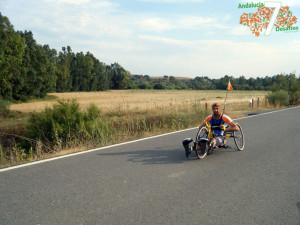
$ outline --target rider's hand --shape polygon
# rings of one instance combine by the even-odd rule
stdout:
[[[221,125],[221,127],[220,125],[221,129],[225,131],[226,128],[225,125]]]

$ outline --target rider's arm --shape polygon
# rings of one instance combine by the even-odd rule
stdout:
[[[239,128],[233,121],[228,125],[230,126],[226,128],[225,131],[228,132],[238,131],[239,129]]]
[[[210,123],[209,122],[212,117],[212,115],[211,115],[207,117],[202,123],[199,127],[201,128],[206,126],[206,123]]]

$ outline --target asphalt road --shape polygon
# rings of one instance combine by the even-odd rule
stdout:
[[[19,224],[127,224],[249,224],[300,224],[300,118],[300,107],[236,120],[243,127],[246,139],[245,151],[235,150],[233,142],[229,143],[232,149],[219,149],[212,155],[200,161],[194,157],[186,158],[180,141],[186,137],[195,137],[196,129],[132,143],[25,167],[6,171],[0,170],[0,225]]]

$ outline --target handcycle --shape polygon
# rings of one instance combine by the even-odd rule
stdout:
[[[195,141],[191,138],[187,138],[182,141],[185,150],[186,158],[187,156],[188,158],[192,151],[196,151],[196,155],[199,159],[203,159],[206,155],[213,153],[214,148],[212,147],[211,142],[214,137],[213,132],[215,130],[219,130],[223,128],[220,126],[210,126],[210,124],[206,123],[205,127],[199,127],[199,129],[196,136]],[[236,124],[239,129],[238,131],[230,132],[226,132],[225,137],[226,139],[231,138],[233,138],[236,146],[239,151],[243,150],[245,146],[245,141],[242,128],[237,122]],[[221,147],[227,148],[229,147],[226,143],[225,145]],[[214,147],[217,148],[219,147]]]

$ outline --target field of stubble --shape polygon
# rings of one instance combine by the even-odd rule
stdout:
[[[205,107],[206,102],[209,106],[214,102],[219,102],[223,107],[225,101],[226,91],[216,90],[159,90],[110,90],[112,91],[98,92],[81,92],[59,93],[50,93],[49,96],[55,97],[51,100],[45,101],[36,101],[27,103],[15,104],[11,105],[10,109],[16,111],[28,113],[29,112],[40,112],[56,103],[56,99],[76,99],[79,103],[82,109],[87,108],[90,104],[94,104],[104,112],[119,110],[139,111],[174,110],[186,109],[191,107],[196,104]],[[249,99],[254,98],[254,109],[261,108],[259,109],[270,108],[266,102],[266,95],[269,93],[265,91],[229,91],[227,94],[226,112],[236,114],[243,111],[249,111],[253,110],[249,106]]]

